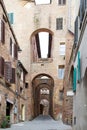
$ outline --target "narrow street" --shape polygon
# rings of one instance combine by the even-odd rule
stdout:
[[[39,116],[33,120],[28,122],[24,122],[12,125],[11,128],[7,128],[6,130],[72,130],[72,128],[70,126],[63,124],[61,120],[57,121],[53,120],[50,116],[43,116],[41,115]],[[1,128],[0,130],[2,130]]]

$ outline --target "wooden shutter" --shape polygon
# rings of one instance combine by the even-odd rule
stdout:
[[[77,79],[77,73],[76,75],[77,71],[76,73],[76,68],[74,68],[73,75],[73,91],[75,92],[76,91]]]
[[[4,61],[3,57],[0,57],[0,76],[4,76]]]
[[[12,68],[12,76],[11,83],[15,83],[15,75],[16,77],[15,72],[15,68]]]
[[[8,17],[11,25],[12,24],[14,23],[14,13],[8,13]]]
[[[52,2],[52,0],[50,0],[50,5]]]
[[[78,52],[78,82],[80,82],[81,76],[81,69],[80,56],[80,52]]]
[[[66,0],[63,0],[63,4],[65,5],[66,4]]]
[[[14,44],[14,58],[16,58],[17,60],[18,56],[18,48],[17,44]]]
[[[61,5],[61,0],[59,0],[59,5]]]
[[[87,9],[87,0],[85,0],[85,3]]]
[[[10,38],[10,53],[12,56],[12,38]]]
[[[56,21],[56,30],[62,30],[63,28],[63,18],[57,18]]]
[[[5,43],[5,24],[0,18],[0,41],[3,43]]]
[[[23,70],[23,81],[25,84],[25,72]]]
[[[48,53],[48,58],[52,57],[51,56],[51,52],[52,42],[52,34],[49,33],[49,40]]]
[[[41,54],[40,47],[39,35],[38,32],[35,36],[36,40],[37,51],[38,53],[38,57],[41,58]]]
[[[80,26],[81,28],[82,20],[82,0],[80,0]]]
[[[75,35],[74,40],[75,46],[78,42],[78,19],[79,17],[77,15],[75,22]]]
[[[5,62],[4,74],[5,78],[6,81],[10,82],[12,78],[12,71],[11,62]]]

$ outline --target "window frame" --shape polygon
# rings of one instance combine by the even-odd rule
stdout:
[[[58,77],[59,79],[63,79],[64,78],[65,66],[66,65],[59,65],[58,68]],[[60,75],[60,73],[61,73],[61,74]]]
[[[56,18],[56,30],[63,30],[63,17],[59,17],[61,18]]]
[[[66,46],[65,42],[60,42],[59,49],[59,55],[61,56],[65,56],[66,50]]]
[[[58,0],[58,5],[61,6],[66,5],[66,0]]]

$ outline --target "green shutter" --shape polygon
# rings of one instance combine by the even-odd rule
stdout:
[[[81,77],[81,73],[80,60],[80,52],[78,50],[78,69],[77,67],[78,71],[78,82],[80,82]]]
[[[74,68],[73,75],[73,91],[76,91],[76,89],[77,81],[76,83],[77,79],[76,68]]]
[[[11,25],[12,24],[14,23],[14,14],[12,13],[8,13],[8,17]]]

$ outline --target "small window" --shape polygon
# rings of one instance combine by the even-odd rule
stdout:
[[[8,13],[8,17],[11,25],[12,24],[14,23],[14,13]]]
[[[65,48],[65,43],[60,43],[60,49],[59,47],[60,51],[59,49],[59,54],[64,56],[65,54],[66,46]]]
[[[61,5],[65,5],[66,4],[66,0],[58,0],[58,4]]]
[[[12,39],[10,37],[10,53],[12,56]]]
[[[58,70],[58,77],[59,79],[63,79],[64,77],[64,73],[65,69],[64,65],[59,65]]]
[[[12,76],[12,69],[11,65],[12,67],[11,62],[7,61],[6,61],[4,65],[4,72],[5,80],[9,82],[11,82]]]
[[[56,21],[56,30],[62,30],[63,28],[63,18],[57,18]]]
[[[25,86],[26,90],[28,87],[28,83],[26,81]]]
[[[59,91],[59,98],[61,102],[63,99],[63,91]]]
[[[5,25],[4,21],[0,19],[0,43],[1,41],[4,45],[5,41]]]
[[[0,56],[0,77],[4,76],[4,58]]]
[[[23,70],[21,73],[21,81],[23,81]]]

